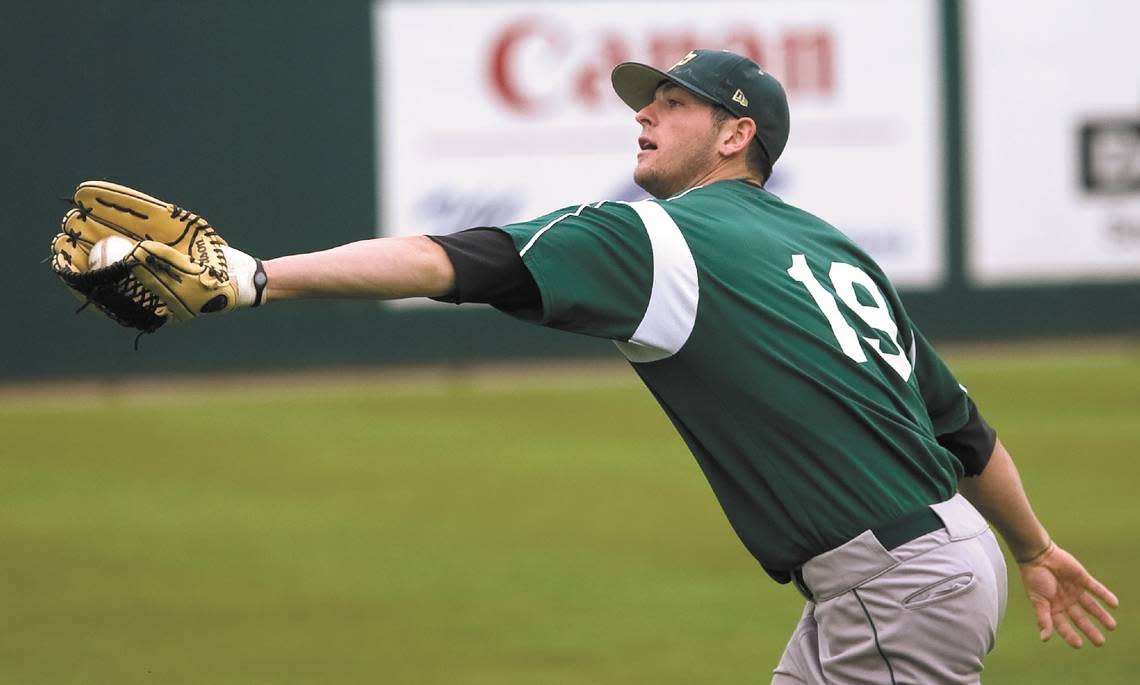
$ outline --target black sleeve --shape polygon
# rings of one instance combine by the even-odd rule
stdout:
[[[482,227],[470,229],[449,235],[427,237],[442,247],[452,263],[455,273],[455,285],[449,293],[432,299],[450,303],[486,303],[506,312],[525,317],[527,312],[541,312],[541,299],[537,285],[518,253],[510,236],[497,228]]]
[[[956,431],[937,436],[938,443],[955,455],[962,464],[967,477],[977,476],[982,473],[993,451],[996,441],[996,432],[980,415],[974,402],[967,397],[969,416],[965,424]]]

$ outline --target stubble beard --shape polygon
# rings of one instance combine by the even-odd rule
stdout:
[[[636,184],[655,198],[664,199],[672,197],[690,188],[703,176],[713,161],[711,150],[712,141],[715,140],[715,134],[710,132],[709,139],[689,151],[687,155],[675,164],[673,173],[668,173],[654,165],[644,168],[639,165],[634,169],[633,178]]]
[[[634,171],[633,177],[636,184],[652,196],[656,198],[661,199],[671,196],[669,191],[669,187],[656,171],[652,169],[643,169],[639,166]]]

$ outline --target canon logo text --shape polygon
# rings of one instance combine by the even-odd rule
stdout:
[[[704,33],[684,31],[663,31],[632,37],[615,30],[604,30],[592,35],[576,34],[554,21],[537,17],[524,17],[508,23],[495,33],[488,45],[485,71],[493,97],[506,108],[522,115],[537,116],[571,107],[594,109],[619,104],[609,87],[609,73],[613,66],[621,61],[642,60],[665,70],[681,56],[697,47],[716,47],[747,55],[779,78],[792,98],[801,95],[829,96],[836,90],[835,41],[832,32],[825,28],[788,29],[772,34],[763,34],[751,27],[739,27],[720,33]]]

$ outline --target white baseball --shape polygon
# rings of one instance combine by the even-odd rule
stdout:
[[[124,237],[111,236],[94,243],[89,256],[89,268],[93,270],[106,267],[120,260],[132,252],[136,243]]]

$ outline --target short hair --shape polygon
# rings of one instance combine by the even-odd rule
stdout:
[[[766,183],[772,174],[773,165],[760,142],[758,137],[754,137],[746,152],[745,162],[748,169],[761,177],[762,185]],[[718,127],[722,125],[730,119],[739,119],[723,106],[713,105],[713,118]]]

